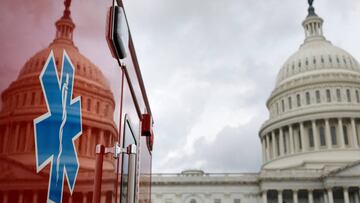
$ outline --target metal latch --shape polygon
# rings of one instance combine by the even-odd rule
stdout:
[[[114,146],[112,147],[104,147],[104,146],[100,144],[96,145],[96,154],[113,154],[113,158],[115,159],[119,158],[120,154],[136,154],[136,146],[135,144],[131,144],[129,145],[125,148],[120,147],[118,143],[119,142],[115,142]],[[105,151],[102,151],[103,150]]]

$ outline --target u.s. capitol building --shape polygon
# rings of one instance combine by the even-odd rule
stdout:
[[[305,31],[305,39],[299,50],[292,55],[285,63],[278,74],[275,88],[266,104],[271,117],[263,124],[259,132],[262,149],[263,164],[260,173],[220,174],[209,174],[199,170],[190,170],[177,174],[155,174],[152,179],[152,203],[242,203],[246,202],[259,203],[300,203],[304,202],[315,203],[359,203],[360,171],[360,66],[356,59],[344,50],[333,45],[325,37],[322,30],[323,20],[316,13],[310,0],[308,15],[302,24]]]

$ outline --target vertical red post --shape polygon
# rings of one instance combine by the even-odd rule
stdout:
[[[96,144],[96,156],[95,171],[94,186],[93,199],[93,203],[100,203],[101,195],[101,186],[102,178],[103,162],[103,158],[105,150],[105,147],[102,145],[98,144],[97,146]]]

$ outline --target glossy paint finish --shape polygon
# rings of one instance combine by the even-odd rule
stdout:
[[[11,60],[3,61],[2,68],[7,68],[9,77],[0,76],[3,81],[0,85],[1,98],[0,119],[0,186],[0,202],[46,202],[48,195],[50,164],[46,165],[41,171],[36,170],[35,157],[34,120],[49,111],[40,83],[39,76],[44,67],[47,58],[53,51],[56,68],[60,76],[64,49],[75,69],[73,98],[81,97],[82,133],[74,142],[80,166],[73,192],[71,194],[67,181],[64,180],[62,202],[92,202],[94,188],[96,155],[95,150],[96,143],[106,146],[113,146],[116,141],[123,145],[124,137],[125,114],[131,122],[138,149],[137,158],[136,201],[150,202],[151,154],[145,137],[140,135],[142,114],[151,112],[131,39],[128,49],[130,54],[126,61],[126,67],[121,68],[112,57],[106,43],[105,34],[106,13],[111,2],[101,1],[87,2],[87,6],[75,1],[66,10],[61,4],[50,1],[39,1],[22,3],[23,13],[10,18],[16,20],[17,25],[9,28],[7,32],[12,32],[15,39],[11,38],[1,39],[8,41],[17,48],[13,50],[1,48],[1,53],[6,53]],[[120,202],[122,160],[114,160],[111,155],[107,154],[103,158],[100,202]],[[46,15],[41,24],[37,18],[42,12]],[[17,28],[23,26],[23,31],[27,35],[19,35]],[[48,136],[59,136],[49,129]],[[55,19],[51,23],[48,19]],[[59,111],[63,110],[60,104]],[[94,19],[89,23],[90,17]],[[52,161],[57,160],[53,156]],[[7,6],[12,7],[9,2]]]

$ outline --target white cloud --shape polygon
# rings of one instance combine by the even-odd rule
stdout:
[[[131,24],[145,78],[156,123],[156,143],[153,162],[155,172],[171,171],[176,172],[186,168],[202,168],[208,171],[258,171],[261,163],[261,149],[258,137],[258,129],[268,116],[265,103],[274,86],[276,75],[287,58],[298,49],[304,38],[303,30],[301,24],[307,14],[307,1],[292,1],[286,2],[277,0],[263,1],[237,1],[233,0],[215,1],[198,0],[188,1],[155,0],[143,6],[134,1],[126,3]],[[326,20],[324,26],[326,37],[334,43],[350,51],[356,57],[360,56],[359,39],[360,30],[357,21],[360,17],[359,1],[351,0],[336,2],[321,0],[315,2],[316,12]],[[142,12],[149,7],[149,12]],[[146,47],[142,47],[143,41]]]

